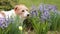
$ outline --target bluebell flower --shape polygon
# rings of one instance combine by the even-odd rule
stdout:
[[[0,27],[2,28],[6,27],[5,20],[4,18],[0,18]]]
[[[44,9],[44,5],[45,4],[41,3],[38,8],[39,8],[39,9],[42,13]]]
[[[41,13],[41,19],[46,20],[50,18],[50,12],[52,12],[56,13],[57,11],[57,10],[56,6],[48,4],[40,4],[39,9]]]
[[[30,12],[32,17],[33,16],[37,16],[38,14],[38,12],[36,6],[32,6]]]
[[[33,17],[38,15],[39,11],[38,13],[39,10],[41,14],[41,17],[40,15],[41,20],[46,20],[50,19],[51,15],[50,16],[51,12],[52,12],[56,14],[57,12],[58,14],[57,9],[58,8],[54,5],[49,4],[45,4],[41,3],[38,8],[38,10],[36,6],[32,6],[32,8],[30,12],[31,13],[31,17],[32,15]]]
[[[4,29],[4,28],[8,27],[10,23],[13,23],[10,21],[14,21],[10,18],[11,19],[7,18],[0,18],[0,28]]]
[[[53,11],[57,10],[57,7],[54,5],[48,5],[48,8]]]
[[[50,17],[50,13],[48,11],[44,10],[44,13],[41,14],[41,20],[44,20],[42,21],[49,19]]]

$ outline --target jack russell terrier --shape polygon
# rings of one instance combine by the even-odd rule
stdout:
[[[0,18],[7,18],[5,19],[10,18],[11,18],[11,15],[13,19],[15,16],[16,18],[17,14],[22,22],[25,20],[23,19],[27,19],[25,18],[29,16],[28,8],[24,5],[22,4],[18,5],[17,5],[14,7],[15,8],[9,11],[0,11]],[[1,22],[0,21],[0,23],[1,23]]]

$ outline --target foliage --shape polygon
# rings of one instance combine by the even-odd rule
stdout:
[[[0,34],[23,34],[22,31],[24,30],[20,30],[19,27],[20,26],[22,26],[19,20],[20,20],[19,17],[15,17],[15,20],[8,25],[8,27],[4,27],[4,29],[0,28]]]
[[[13,9],[16,4],[18,4],[17,1],[18,0],[0,0],[0,10],[8,10]],[[12,3],[13,3],[13,4],[12,5]]]

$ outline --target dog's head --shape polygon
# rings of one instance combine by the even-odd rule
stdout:
[[[14,9],[16,14],[21,17],[25,18],[29,16],[29,12],[27,11],[29,11],[27,7],[26,6],[21,4],[22,5],[16,5]]]

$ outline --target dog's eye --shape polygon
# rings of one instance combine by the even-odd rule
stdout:
[[[24,10],[21,11],[24,12]]]

